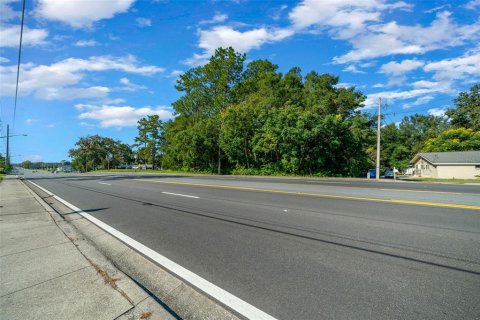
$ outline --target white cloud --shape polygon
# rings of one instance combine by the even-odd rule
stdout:
[[[135,91],[146,89],[147,89],[147,87],[142,85],[140,85],[133,83],[127,78],[124,77],[119,80],[120,83],[124,85],[119,89],[121,90],[134,92]]]
[[[37,65],[30,63],[22,64],[20,70],[21,73],[19,85],[19,93],[23,95],[32,94],[41,99],[53,100],[54,99],[65,99],[70,100],[85,97],[106,98],[111,89],[103,86],[90,86],[74,87],[80,83],[85,77],[87,72],[121,71],[122,72],[146,76],[156,74],[164,71],[164,69],[151,65],[140,65],[134,56],[119,57],[103,56],[96,56],[86,59],[68,58],[50,65]],[[16,65],[6,66],[0,65],[0,95],[13,95],[15,91]]]
[[[468,41],[474,41],[479,38],[480,28],[480,21],[469,25],[459,25],[451,21],[449,12],[442,12],[437,14],[436,19],[432,22],[430,26],[424,27],[419,25],[411,26],[400,25],[395,22],[369,26],[363,34],[348,40],[353,45],[353,50],[342,56],[335,57],[334,61],[338,63],[344,63],[385,56],[395,54],[422,54],[434,50],[457,46],[461,45]]]
[[[50,128],[54,128],[55,126],[55,124],[49,124],[45,127]]]
[[[38,17],[50,20],[60,21],[75,28],[88,28],[92,27],[93,23],[100,20],[112,18],[114,15],[127,12],[135,1],[136,0],[104,0],[98,1],[70,0],[66,1],[62,0],[38,0],[35,13]]]
[[[79,104],[74,107],[82,113],[79,116],[80,119],[86,119],[98,121],[103,128],[110,127],[135,127],[138,120],[149,115],[158,115],[163,120],[171,119],[173,116],[172,112],[164,106],[160,106],[155,108],[148,106],[139,108],[135,108],[130,106],[114,106],[104,105],[100,106],[92,105]]]
[[[16,1],[17,0],[0,0],[0,21],[8,21],[12,19],[20,16],[20,12],[14,11],[9,4]]]
[[[382,98],[383,101],[387,101],[388,103],[392,103],[399,100],[407,100],[421,97],[437,93],[443,92],[441,88],[416,88],[411,90],[401,91],[387,91],[370,94],[367,95],[367,99],[364,103],[364,109],[370,109],[375,108],[378,104],[378,99]]]
[[[397,76],[402,75],[408,72],[419,68],[423,66],[424,62],[415,59],[409,60],[408,59],[400,62],[391,61],[391,62],[382,65],[380,69],[380,73],[384,73],[390,75]]]
[[[126,102],[124,99],[120,98],[111,99],[107,98],[108,99],[103,99],[103,103],[110,105],[122,104]]]
[[[411,103],[407,103],[403,105],[403,109],[407,109],[412,107],[422,105],[427,103],[433,100],[434,98],[434,97],[430,95],[425,95],[427,96],[423,96],[417,99],[413,102]]]
[[[304,0],[289,13],[289,17],[295,29],[299,30],[313,26],[321,27],[328,26],[334,26],[354,24],[360,26],[367,21],[374,21],[378,20],[378,13],[375,12],[377,7],[384,1],[369,0],[365,1],[345,0],[341,1],[331,0]],[[353,18],[352,21],[347,20],[341,21],[339,17],[345,18],[347,15]]]
[[[284,10],[286,10],[288,7],[289,6],[284,4],[279,7],[280,8],[274,9],[274,12],[271,17],[272,17],[273,21],[274,19],[275,21],[280,19]]]
[[[382,11],[397,9],[410,9],[412,6],[402,1],[392,3],[388,3],[384,0],[363,0],[359,1],[353,0],[304,0],[289,13],[290,20],[294,29],[300,31],[307,29],[319,31],[327,31],[333,36],[340,39],[350,39],[362,33],[365,29],[367,24],[374,22],[379,22]]]
[[[176,78],[184,73],[184,71],[180,70],[174,70],[170,73],[170,77]]]
[[[214,54],[215,50],[220,47],[232,47],[239,52],[246,53],[253,49],[259,49],[263,44],[280,41],[294,34],[292,29],[274,29],[260,28],[249,30],[244,32],[236,30],[229,26],[217,26],[207,30],[199,30],[200,37],[198,46],[205,51],[201,54],[196,54],[191,58],[187,59],[185,63],[192,66],[206,63],[209,57]]]
[[[30,125],[34,123],[40,121],[37,119],[33,119],[29,118],[25,120],[25,124],[28,125]]]
[[[447,108],[433,108],[431,109],[427,110],[428,114],[439,117],[445,117],[445,113],[447,110]]]
[[[81,88],[71,87],[47,88],[42,88],[36,91],[35,97],[44,100],[72,100],[86,98],[106,98],[111,90],[107,87],[99,86],[94,86],[90,87]]]
[[[144,17],[140,17],[136,19],[137,25],[137,26],[142,27],[148,27],[152,26],[152,22],[151,19],[143,18]]]
[[[387,74],[390,78],[389,77],[388,85],[400,85],[404,83],[407,78],[405,75],[408,72],[419,68],[423,66],[424,62],[415,59],[407,60],[409,59],[398,62],[392,61],[382,65],[379,71],[381,73]]]
[[[463,6],[468,9],[473,10],[478,9],[476,8],[480,7],[480,0],[473,0],[469,1],[466,5]]]
[[[210,24],[221,23],[227,20],[228,19],[228,15],[217,12],[212,19],[207,20],[203,20],[198,23],[201,25],[206,24]]]
[[[6,63],[10,62],[10,59],[3,57],[0,56],[0,63]]]
[[[39,162],[43,161],[43,157],[41,155],[37,155],[36,154],[32,155],[28,155],[24,156],[22,161],[28,161],[26,160],[33,162]]]
[[[444,5],[438,6],[428,10],[423,11],[426,13],[431,13],[439,11],[446,8],[450,8],[451,6],[450,4],[446,4]]]
[[[80,40],[75,43],[74,42],[74,46],[81,47],[87,47],[96,46],[98,44],[97,41],[90,39],[92,40]]]
[[[18,47],[20,39],[20,26],[18,25],[0,24],[0,47]],[[44,29],[31,29],[25,26],[24,25],[22,44],[28,46],[41,45],[46,43],[46,39],[48,35],[48,31]]]
[[[427,88],[428,89],[432,89],[441,92],[447,92],[451,91],[451,84],[448,82],[441,82],[424,80],[420,80],[412,83],[412,86],[417,89],[423,89]]]
[[[357,69],[358,68],[354,65],[350,65],[348,66],[341,71],[348,72],[350,72],[360,74],[364,74],[365,72],[361,70]]]
[[[427,72],[434,72],[433,78],[440,81],[445,80],[449,81],[468,78],[471,80],[480,80],[480,51],[467,53],[463,56],[455,58],[440,60],[442,61],[432,62],[425,65],[424,70]]]

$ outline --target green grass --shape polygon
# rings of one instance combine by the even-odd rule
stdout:
[[[480,183],[480,178],[472,179],[448,179],[428,178],[408,178],[404,180],[406,180],[410,181],[427,182],[444,182],[461,184],[466,183]]]
[[[5,174],[0,173],[0,182],[2,182],[3,178],[5,175]]]

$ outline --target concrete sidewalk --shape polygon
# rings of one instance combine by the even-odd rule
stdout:
[[[7,176],[0,184],[0,319],[176,319],[166,309],[132,280],[116,268],[102,255],[74,228],[59,215],[46,205],[44,201],[26,187],[20,180]]]

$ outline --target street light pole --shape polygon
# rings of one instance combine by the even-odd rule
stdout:
[[[27,134],[24,134],[10,135],[9,129],[9,125],[7,123],[7,135],[5,136],[0,136],[0,138],[6,138],[6,155],[5,164],[8,169],[10,162],[10,150],[9,143],[10,137],[21,136],[27,136]]]

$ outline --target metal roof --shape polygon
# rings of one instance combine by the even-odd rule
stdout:
[[[453,152],[441,152],[423,153],[419,153],[414,157],[410,163],[413,163],[417,161],[419,157],[434,165],[439,164],[480,164],[480,151],[455,151]]]

